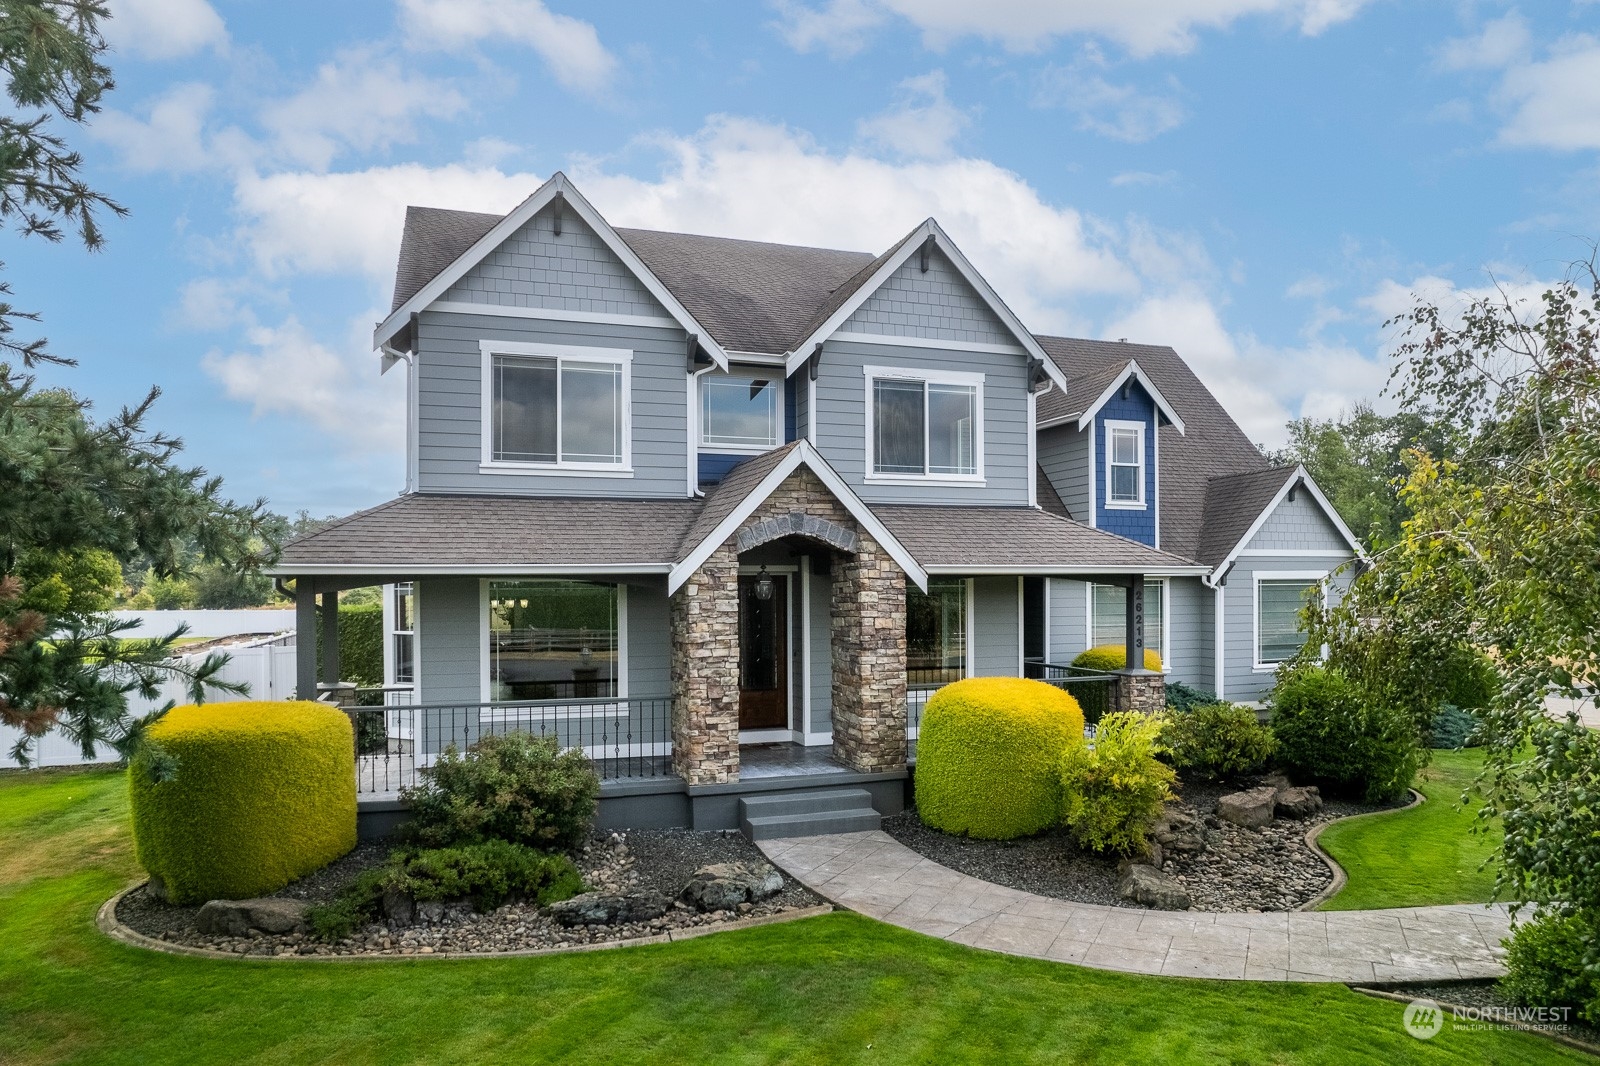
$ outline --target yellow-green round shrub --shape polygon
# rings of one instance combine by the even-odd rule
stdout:
[[[1069,744],[1082,741],[1084,721],[1081,709],[1073,696],[1049,684],[1025,678],[971,678],[942,687],[931,697],[923,710],[918,738],[915,783],[916,805],[923,823],[946,832],[988,839],[1009,839],[1041,831],[1058,821],[1061,798],[1059,763]]]
[[[148,729],[148,741],[130,763],[129,782],[136,855],[155,887],[174,903],[247,898],[270,893],[348,852],[356,844],[356,787],[353,738],[349,718],[342,712],[316,702],[218,702],[174,708]],[[175,761],[174,773],[156,772],[167,759]]]
[[[1127,656],[1125,644],[1109,645],[1090,647],[1073,659],[1070,665],[1100,671],[1113,671],[1125,669]],[[1144,669],[1159,672],[1163,669],[1159,653],[1147,647],[1144,653]]]

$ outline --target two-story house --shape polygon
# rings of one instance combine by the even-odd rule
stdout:
[[[373,337],[385,370],[403,365],[407,376],[406,492],[287,546],[277,573],[295,582],[302,649],[345,587],[386,584],[389,682],[410,697],[389,712],[379,757],[408,775],[448,744],[510,727],[555,733],[601,760],[613,821],[731,825],[736,794],[783,787],[865,784],[882,810],[894,809],[913,754],[919,701],[940,684],[971,675],[1049,674],[1093,642],[1159,647],[1168,676],[1246,701],[1260,697],[1274,664],[1299,648],[1298,606],[1361,549],[1303,469],[1272,469],[1172,349],[1032,335],[931,218],[880,255],[612,227],[560,173],[506,216],[412,207],[405,222],[392,312]],[[1133,670],[1068,684],[1099,684],[1109,706],[1158,706],[1163,677]],[[323,640],[322,683],[338,681],[338,641]],[[318,661],[299,656],[300,691],[317,690]],[[393,766],[368,766],[365,789],[393,786]]]

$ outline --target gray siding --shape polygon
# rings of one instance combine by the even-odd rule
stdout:
[[[1016,345],[1018,341],[939,249],[931,250],[927,273],[920,269],[920,257],[915,253],[890,276],[841,327],[846,331],[943,340]]]
[[[1026,402],[1026,357],[1018,355],[901,347],[849,341],[827,343],[816,383],[818,449],[855,492],[869,502],[905,503],[934,502],[950,505],[1029,505]],[[983,373],[983,464],[984,484],[928,487],[865,481],[867,380],[862,369],[868,365],[933,370]]]
[[[1048,610],[1048,661],[1060,665],[1069,664],[1074,657],[1087,648],[1087,584],[1082,581],[1051,577],[1047,582]]]
[[[809,636],[811,684],[811,709],[810,732],[824,734],[832,732],[831,705],[832,659],[831,609],[831,585],[829,575],[813,571],[811,575],[810,630]]]
[[[1214,660],[1213,649],[1214,611],[1212,593],[1196,578],[1167,578],[1166,583],[1166,605],[1167,655],[1165,662],[1169,679],[1207,690],[1213,689]]]
[[[682,497],[687,490],[687,391],[683,331],[675,329],[606,325],[426,311],[419,318],[418,489],[425,492],[495,493],[564,496]],[[524,342],[628,349],[633,351],[631,393],[633,476],[626,479],[480,472],[482,449],[482,340]]]
[[[416,632],[418,663],[419,703],[479,703],[482,699],[482,644],[479,579],[472,577],[440,577],[420,579],[416,582],[417,612]]]
[[[974,659],[975,676],[1018,676],[1021,644],[1018,579],[1014,577],[1000,576],[981,576],[974,579],[973,608]]]
[[[1090,431],[1080,431],[1074,426],[1059,426],[1038,433],[1037,459],[1040,465],[1074,519],[1087,523],[1091,517],[1090,498],[1089,459]]]
[[[627,673],[627,694],[634,698],[665,697],[670,695],[670,630],[665,577],[632,578],[627,584],[627,623],[628,651],[625,666]]]
[[[1332,573],[1351,558],[1347,553],[1316,557],[1296,556],[1247,556],[1240,559],[1228,576],[1225,587],[1225,698],[1235,702],[1254,702],[1263,699],[1273,685],[1274,669],[1256,667],[1255,586],[1258,576],[1269,572],[1288,573]],[[1348,582],[1348,575],[1339,575],[1334,582],[1335,590]]]
[[[632,272],[579,217],[559,204],[551,204],[525,224],[452,286],[443,297],[446,301],[656,317],[669,315]],[[555,236],[553,223],[557,210],[562,212],[562,235]]]
[[[1296,552],[1315,549],[1338,555],[1348,555],[1349,547],[1337,528],[1313,497],[1303,489],[1296,492],[1294,501],[1284,499],[1246,546],[1246,550],[1283,550]]]

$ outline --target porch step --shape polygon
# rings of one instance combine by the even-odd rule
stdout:
[[[873,808],[871,795],[866,789],[820,789],[742,797],[739,802],[739,822],[742,833],[752,841],[790,837],[873,830],[880,828],[882,816]]]

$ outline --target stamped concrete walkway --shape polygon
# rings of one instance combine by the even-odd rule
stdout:
[[[1491,977],[1502,973],[1500,940],[1510,929],[1504,905],[1470,905],[1346,912],[1232,913],[1154,911],[1064,901],[1000,886],[951,870],[903,846],[882,831],[762,841],[759,845],[771,861],[829,900],[891,924],[969,946],[1134,973],[1225,979],[1340,982],[1389,982]]]

